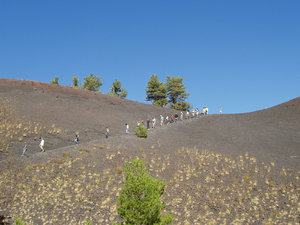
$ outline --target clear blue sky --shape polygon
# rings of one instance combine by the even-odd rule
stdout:
[[[300,0],[279,1],[275,0],[234,1],[228,0],[194,1],[148,0],[80,1],[0,0],[0,78],[13,78],[48,82],[58,75],[60,84],[70,85],[74,74],[78,75],[81,82],[90,73],[100,76],[104,84],[101,88],[101,93],[108,93],[114,79],[118,79],[128,91],[128,99],[145,103],[145,89],[151,75],[156,73],[163,82],[167,76],[182,76],[186,89],[190,94],[187,100],[195,107],[208,106],[211,113],[217,113],[221,106],[224,113],[236,113],[253,111],[269,107],[300,96]]]

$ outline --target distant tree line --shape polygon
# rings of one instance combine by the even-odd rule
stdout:
[[[163,107],[168,107],[179,110],[189,110],[191,107],[189,103],[185,101],[190,94],[186,92],[182,77],[175,77],[167,76],[166,82],[160,82],[157,75],[153,74],[147,84],[146,91],[146,101],[151,101],[153,105]],[[99,89],[103,84],[100,77],[91,73],[86,77],[85,77],[83,82],[80,86],[78,76],[74,75],[72,79],[72,86],[76,88],[83,88],[92,91],[100,91]],[[121,87],[121,82],[115,79],[109,91],[109,94],[123,99],[127,97],[127,90]],[[51,82],[53,84],[58,84],[59,77],[55,77]]]

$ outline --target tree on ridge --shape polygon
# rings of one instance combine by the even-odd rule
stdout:
[[[148,82],[148,83],[146,91],[147,98],[146,96],[146,101],[151,101],[153,105],[159,106],[163,107],[167,102],[167,89],[165,83],[159,81],[157,75],[153,74]]]
[[[100,77],[96,76],[92,73],[90,73],[89,76],[84,78],[83,87],[84,88],[91,91],[98,91],[101,85],[102,87],[103,83],[103,82],[100,81]]]
[[[123,99],[126,98],[127,94],[127,90],[125,89],[121,89],[121,82],[116,79],[115,80],[112,85],[112,88],[110,88],[110,92],[109,94],[113,96],[116,96]]]

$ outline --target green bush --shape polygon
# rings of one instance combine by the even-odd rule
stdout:
[[[138,137],[147,137],[147,128],[143,125],[141,124],[136,128],[135,132]]]
[[[85,221],[84,225],[93,225],[91,221],[90,220],[86,222]]]
[[[23,219],[18,218],[14,221],[16,222],[12,225],[26,225],[26,223],[21,220]]]
[[[55,77],[54,80],[51,80],[52,85],[53,84],[57,84],[58,86],[59,82],[58,83],[59,78],[57,77]]]
[[[122,189],[117,201],[117,211],[120,216],[125,222],[125,224],[168,224],[172,222],[172,216],[169,212],[167,215],[162,216],[161,211],[167,206],[161,202],[161,197],[164,192],[165,184],[164,180],[162,183],[159,179],[152,178],[150,172],[146,170],[144,161],[136,157],[133,161],[125,164],[125,171],[126,175],[124,187]]]

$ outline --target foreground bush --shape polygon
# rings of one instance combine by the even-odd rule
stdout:
[[[16,222],[12,225],[26,225],[26,224],[25,221],[24,223],[22,219],[18,218],[14,221]]]
[[[164,192],[165,182],[162,182],[158,179],[153,178],[150,173],[146,169],[143,160],[138,160],[140,159],[136,158],[128,164],[126,162],[125,174],[126,172],[126,178],[124,186],[118,198],[117,205],[117,211],[121,218],[125,220],[125,224],[169,224],[172,220],[172,215],[168,214],[164,216],[161,215],[161,211],[167,206],[161,202],[161,197]]]
[[[136,128],[135,132],[138,137],[147,137],[147,128],[143,125],[141,124]]]

